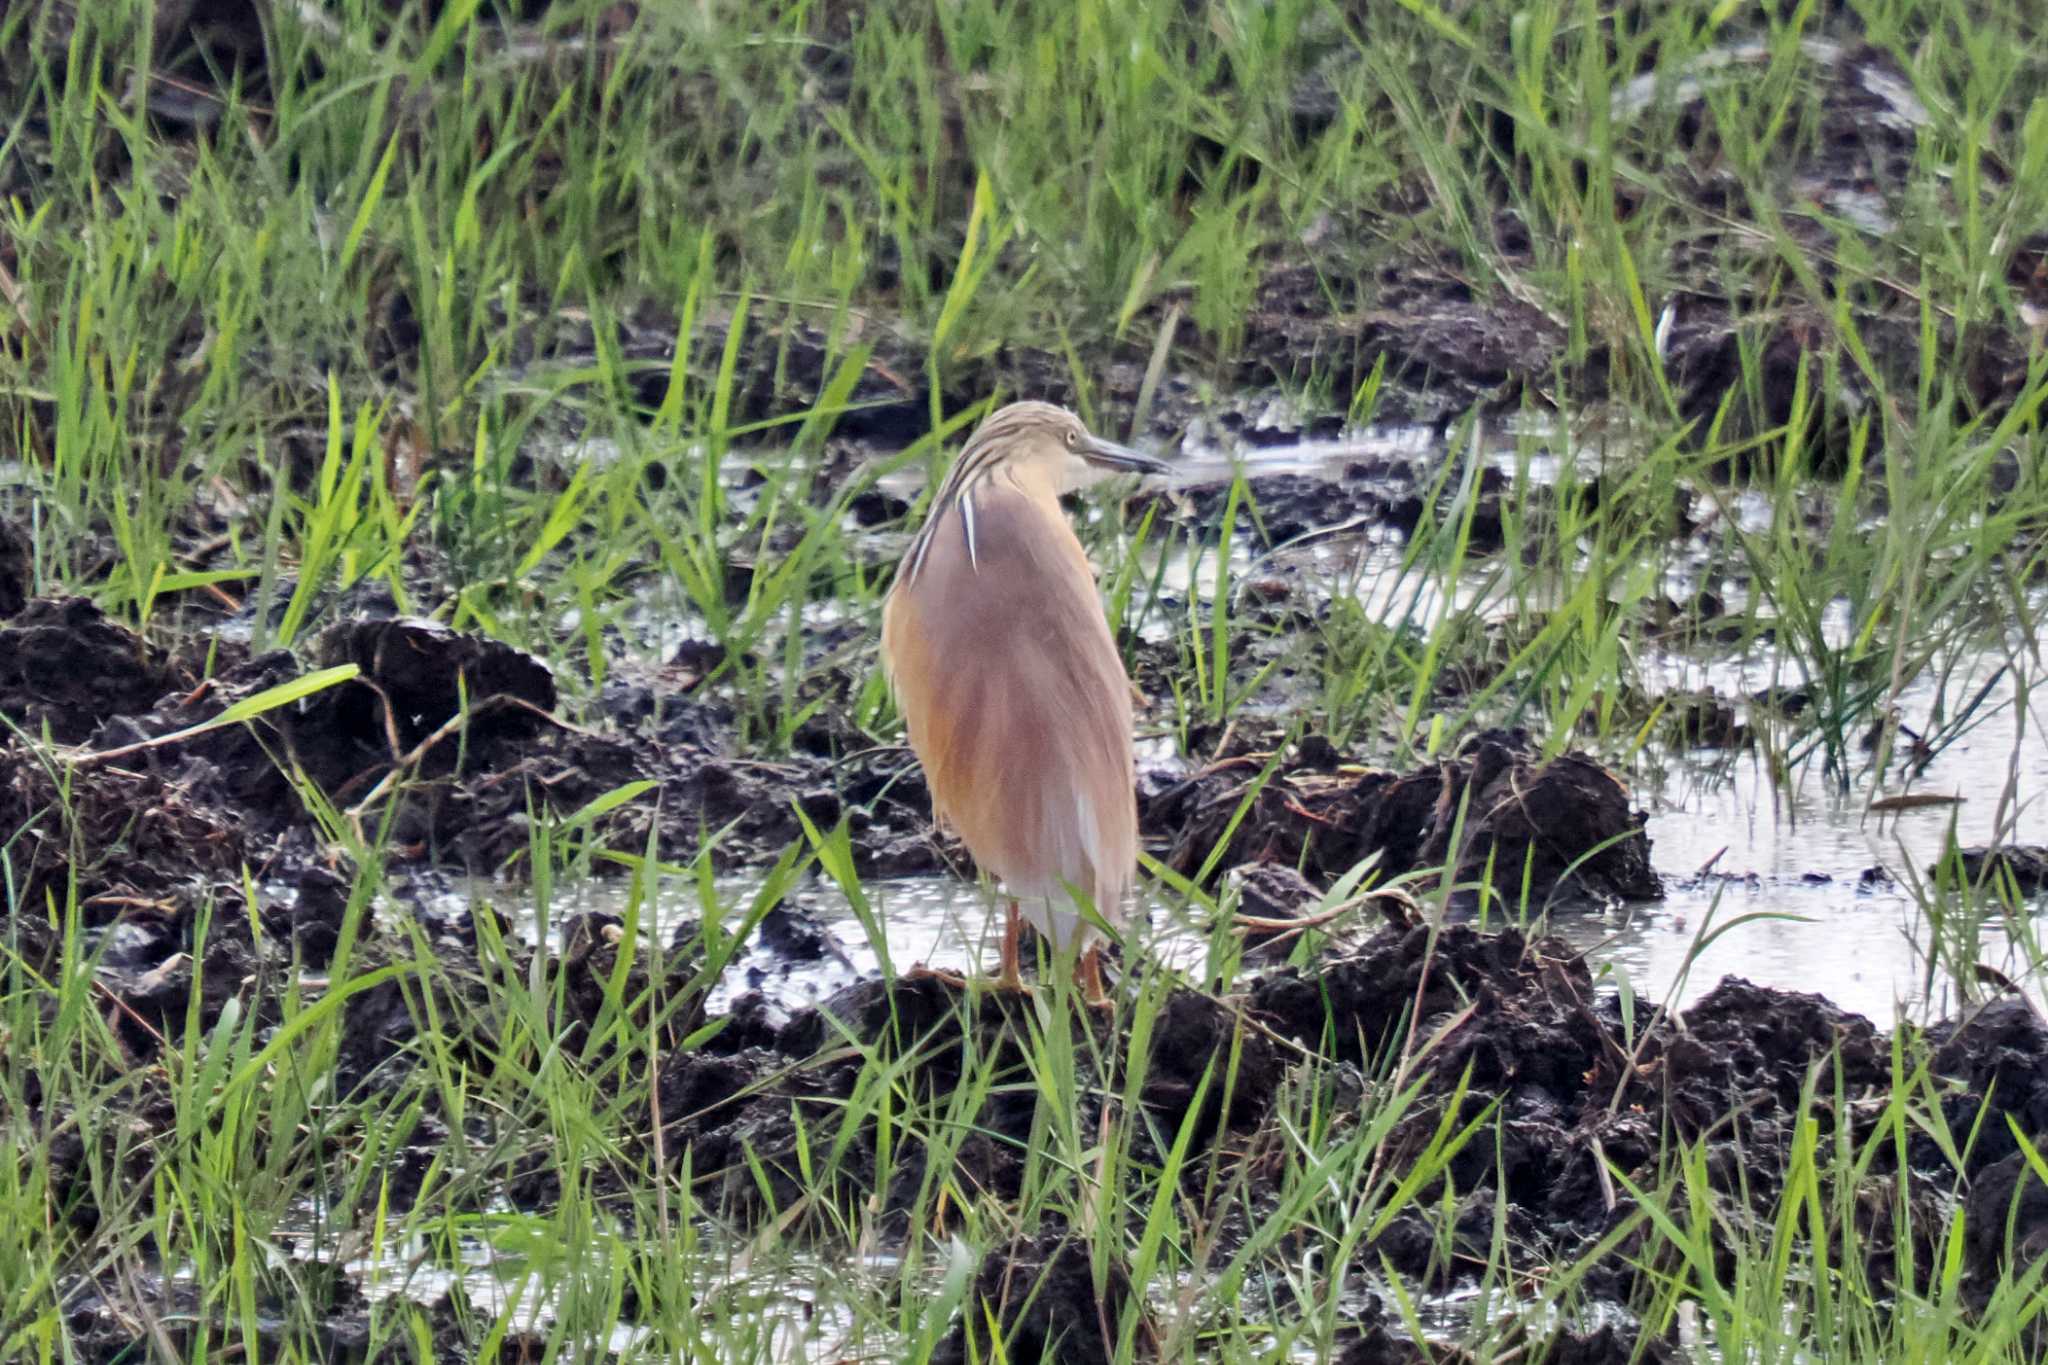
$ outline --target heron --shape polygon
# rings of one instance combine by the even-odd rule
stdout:
[[[1131,684],[1108,626],[1091,564],[1057,500],[1061,494],[1114,473],[1165,474],[1170,465],[1097,436],[1071,411],[1031,400],[1004,406],[980,423],[943,481],[901,563],[883,609],[882,662],[928,785],[936,822],[958,834],[979,867],[997,882],[1008,902],[997,985],[1019,991],[1020,914],[1051,942],[1057,955],[1075,952],[1075,979],[1088,1005],[1105,1006],[1099,930],[1084,912],[1082,899],[1106,925],[1117,926],[1138,856]]]

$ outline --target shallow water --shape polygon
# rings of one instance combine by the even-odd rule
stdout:
[[[1947,847],[2029,837],[2036,799],[2048,785],[2048,746],[2038,704],[2024,709],[2010,676],[1996,676],[2009,657],[1987,655],[1941,681],[1922,676],[1896,698],[1901,723],[1922,734],[1982,692],[1974,726],[1943,747],[1906,786],[1896,759],[1882,782],[1864,752],[1851,755],[1862,767],[1844,792],[1809,758],[1779,787],[1759,753],[1704,749],[1640,758],[1626,775],[1649,819],[1654,861],[1667,886],[1664,900],[1616,907],[1554,907],[1549,925],[1645,999],[1688,1004],[1731,973],[1771,987],[1817,992],[1886,1026],[1896,1017],[1937,1018],[1959,1003],[1945,970],[1930,970],[1932,866]],[[844,951],[818,964],[793,964],[756,945],[744,952],[719,988],[714,1010],[743,990],[759,989],[787,1010],[821,998],[863,974],[920,963],[958,969],[992,961],[991,899],[968,881],[928,878],[870,883],[863,891],[880,914],[884,941],[872,943],[845,897],[828,884],[807,884],[792,897],[830,927]],[[1430,628],[1447,608],[1501,616],[1509,605],[1486,597],[1489,574],[1474,571],[1448,602],[1429,574],[1406,571],[1403,539],[1384,528],[1343,526],[1312,533],[1299,544],[1258,552],[1243,535],[1232,542],[1229,582],[1285,563],[1309,593],[1353,592],[1374,618]],[[1336,474],[1356,459],[1422,464],[1445,457],[1438,437],[1424,427],[1357,428],[1332,439],[1265,447],[1219,431],[1190,430],[1168,486],[1196,488],[1242,474]],[[1745,713],[1741,698],[1804,681],[1796,663],[1762,649],[1745,655],[1679,653],[1647,645],[1637,660],[1642,686],[1653,694],[1710,691],[1737,704],[1737,719],[1769,733],[1769,715]],[[1555,431],[1508,427],[1479,432],[1473,441],[1483,463],[1519,480],[1549,482],[1565,459],[1582,466],[1605,458]],[[1198,965],[1210,931],[1171,899],[1143,890],[1130,910],[1149,920],[1148,950],[1182,968]],[[1167,535],[1146,548],[1145,575],[1157,572],[1166,592],[1199,599],[1215,582],[1214,547]],[[2037,1001],[2045,995],[2001,926],[1989,925],[1969,956],[2019,981]],[[577,909],[618,910],[624,887],[604,882],[577,887],[552,917]],[[1870,800],[1903,792],[1962,798],[1957,802],[1885,815],[1868,812]],[[700,913],[693,888],[676,887],[655,910],[656,921]],[[1677,554],[1666,589],[1682,598],[1704,585],[1687,577],[1709,571]],[[1756,530],[1776,514],[1766,499],[1740,496],[1729,511]],[[1851,629],[1840,606],[1822,618],[1822,633],[1839,646]],[[723,903],[744,903],[755,883],[743,877],[720,883]],[[1717,579],[1708,584],[1739,611],[1745,585]],[[2014,928],[2031,937],[2040,925],[2030,913]],[[1142,630],[1184,628],[1155,617]]]
[[[1667,848],[1706,848],[1709,855],[1755,813],[1733,797],[1706,811],[1670,810],[1651,818],[1652,839],[1681,831],[1656,857],[1668,880],[1665,900],[1608,908],[1561,907],[1552,911],[1549,929],[1591,953],[1596,968],[1624,974],[1638,998],[1684,1007],[1730,974],[1781,989],[1816,992],[1887,1027],[1899,1015],[1928,1020],[1952,1011],[1958,1000],[1944,973],[1927,974],[1927,919],[1909,891],[1899,886],[1859,884],[1858,850],[1885,851],[1881,834],[1859,832],[1853,811],[1780,833],[1763,857],[1721,861],[1745,869],[1739,874],[1679,879]],[[845,985],[882,969],[883,953],[898,972],[915,964],[967,971],[993,966],[997,905],[973,884],[939,877],[873,882],[864,889],[881,922],[885,941],[873,944],[844,896],[828,886],[813,884],[792,897],[817,915],[843,946],[845,959],[793,965],[758,945],[743,951],[713,995],[714,1013],[743,991],[760,989],[786,1013],[823,999]],[[1149,951],[1182,970],[1199,967],[1209,931],[1178,904],[1142,893],[1132,907],[1150,914]],[[2001,930],[1988,927],[1976,958],[2019,979],[2037,1000],[2041,993]],[[586,884],[566,908],[620,912],[624,887],[608,882]],[[1939,830],[1901,830],[1887,857],[1896,863],[1899,849],[1939,848]],[[1797,866],[1802,850],[1824,851],[1837,873]],[[738,901],[753,890],[753,882],[735,878],[720,889]],[[1940,812],[1900,820],[1940,821]],[[677,913],[695,914],[693,897]]]
[[[1782,989],[1816,992],[1887,1027],[1899,1016],[1936,1019],[1959,1003],[1945,972],[1928,972],[1931,929],[1921,897],[1933,895],[1927,872],[1952,837],[1962,844],[1987,842],[1995,835],[2000,793],[2012,771],[2023,803],[2048,785],[2048,749],[2036,717],[2015,737],[2016,703],[2007,686],[1989,694],[1990,719],[1935,756],[1914,790],[1964,796],[1962,802],[1884,816],[1865,813],[1873,789],[1867,775],[1845,795],[1835,792],[1812,763],[1787,791],[1774,792],[1761,758],[1702,752],[1668,767],[1660,782],[1635,788],[1649,815],[1653,860],[1667,883],[1664,900],[1604,908],[1560,906],[1551,912],[1550,928],[1592,954],[1596,968],[1624,974],[1639,998],[1687,1005],[1730,974]],[[947,877],[873,881],[862,888],[882,926],[882,942],[872,942],[847,898],[829,883],[811,882],[791,897],[831,928],[845,956],[794,966],[758,944],[743,952],[718,989],[714,1011],[742,991],[760,988],[785,1009],[799,1008],[888,963],[897,971],[916,963],[964,970],[993,961],[994,901],[971,882]],[[1210,931],[1182,903],[1146,890],[1132,906],[1149,919],[1148,950],[1177,968],[1199,967]],[[2043,993],[2002,929],[1989,925],[1973,958],[2018,979],[2038,1001]],[[625,887],[610,881],[586,883],[555,908],[556,919],[572,909],[621,910]],[[694,891],[677,884],[653,914],[658,923],[699,912]],[[746,903],[757,883],[736,877],[720,882],[719,893],[728,906]],[[1909,688],[1901,699],[1909,716],[1932,702],[1934,684]]]
[[[1780,788],[1756,751],[1698,750],[1642,756],[1628,772],[1667,891],[1663,900],[1612,907],[1556,906],[1547,927],[1587,952],[1595,969],[1647,1001],[1686,1006],[1731,974],[1774,988],[1815,992],[1888,1028],[1898,1017],[1939,1018],[1959,1004],[1945,967],[1930,970],[1929,869],[1951,841],[1967,845],[2030,831],[2048,767],[2039,707],[2024,708],[2010,679],[1992,679],[2004,659],[1989,656],[1941,683],[1923,677],[1896,699],[1904,724],[1923,731],[1936,711],[1983,693],[1978,724],[1932,757],[1908,790],[1964,799],[1889,816],[1869,814],[1870,800],[1902,790],[1896,762],[1883,782],[1865,766],[1842,792],[1809,760]],[[872,881],[861,888],[879,929],[872,938],[848,897],[826,880],[807,880],[788,899],[830,929],[836,945],[818,960],[796,960],[757,937],[734,961],[708,1003],[715,1014],[744,992],[758,989],[785,1016],[865,976],[919,963],[970,972],[994,963],[995,904],[986,891],[959,877]],[[1235,542],[1230,580],[1261,570],[1269,557],[1302,566],[1302,585],[1346,584],[1379,620],[1410,618],[1425,628],[1449,608],[1491,615],[1501,606],[1462,581],[1450,602],[1425,575],[1404,573],[1402,542],[1369,528],[1262,554]],[[783,1263],[753,1271],[736,1264],[718,1288],[738,1294],[742,1316],[759,1316],[781,1359],[833,1358],[865,1336],[829,1285],[848,1270]],[[480,1239],[463,1242],[459,1268],[436,1268],[420,1247],[354,1257],[346,1267],[370,1293],[429,1298],[459,1279],[474,1300],[543,1324],[552,1305],[530,1295],[519,1260],[502,1260]],[[1802,681],[1794,666],[1771,654],[1694,656],[1645,647],[1638,668],[1650,692],[1710,691],[1734,699]],[[1189,452],[1189,483],[1232,473],[1317,472],[1365,455],[1422,456],[1424,436],[1398,429],[1297,448],[1247,452],[1234,462],[1209,449]],[[563,889],[543,912],[519,886],[474,884],[450,889],[451,900],[490,896],[533,938],[551,938],[573,912],[624,912],[625,882],[587,879]],[[1183,971],[1200,968],[1214,928],[1176,898],[1146,887],[1130,909],[1146,952]],[[1168,591],[1197,599],[1214,578],[1213,556],[1182,542],[1153,548]],[[2003,930],[1992,925],[1960,963],[1983,962],[2018,980],[2038,1003],[2044,993]],[[664,882],[642,916],[659,934],[705,911],[693,882]],[[1423,1326],[1431,1337],[1459,1338],[1475,1306],[1463,1292],[1423,1302]],[[713,890],[724,915],[740,915],[761,886],[755,877],[722,878]],[[1517,477],[1545,478],[1544,456],[1488,449],[1488,462],[1514,460]],[[1767,521],[1771,508],[1736,500],[1738,519]],[[1697,590],[1683,561],[1673,572],[1673,596]],[[629,1356],[649,1343],[629,1334],[612,1343]],[[1847,619],[1823,622],[1839,645]],[[1712,583],[1733,604],[1742,586]],[[2031,914],[2015,928],[2031,935],[2040,926]],[[868,1268],[879,1281],[895,1273],[883,1264]],[[1767,715],[1738,715],[1745,722],[1768,727]]]
[[[1936,754],[1906,791],[1961,800],[1892,814],[1869,813],[1871,799],[1903,790],[1897,779],[1881,785],[1865,770],[1842,793],[1813,760],[1801,765],[1787,787],[1775,788],[1760,754],[1701,749],[1629,775],[1667,892],[1662,900],[1610,907],[1554,906],[1548,927],[1591,954],[1596,968],[1623,975],[1639,998],[1685,1005],[1731,974],[1782,989],[1816,992],[1887,1027],[1898,1017],[1937,1019],[1960,1003],[1946,969],[1930,971],[1930,904],[1941,910],[1929,870],[1952,841],[1963,846],[1996,842],[2002,825],[2026,838],[2048,779],[2048,734],[2037,702],[2024,718],[2010,682],[1999,682],[1986,694],[1979,724]],[[830,928],[845,952],[816,964],[793,964],[756,944],[745,950],[718,989],[714,1011],[743,990],[759,989],[788,1010],[822,998],[866,973],[920,963],[963,970],[994,961],[993,900],[972,882],[953,877],[870,881],[862,890],[879,917],[883,939],[873,943],[846,897],[830,883],[810,881],[791,896]],[[1199,965],[1210,931],[1179,901],[1146,888],[1132,903],[1130,924],[1143,912],[1149,950],[1182,969]],[[1993,923],[1968,956],[2017,980],[2038,1003],[2048,996],[2005,928]],[[552,910],[555,923],[573,909],[621,911],[624,885],[606,880],[577,886]],[[694,889],[677,883],[653,910],[657,924],[701,912]],[[1936,700],[1936,682],[1922,679],[1900,695],[1901,714],[1916,729]],[[728,908],[746,904],[758,883],[739,876],[720,881],[717,893]],[[1995,667],[1990,661],[1950,681],[1950,695],[1976,695]],[[2037,937],[2044,928],[2037,905],[2018,921],[2021,934]],[[2013,804],[2001,809],[2009,781]]]

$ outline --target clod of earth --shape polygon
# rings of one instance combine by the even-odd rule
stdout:
[[[861,982],[793,1018],[764,1046],[725,1047],[755,1042],[750,1029],[715,1039],[705,1051],[675,1057],[660,1078],[666,1149],[677,1161],[686,1151],[701,1183],[720,1193],[729,1213],[751,1219],[776,1213],[813,1188],[801,1158],[806,1128],[836,1124],[864,1065],[841,1046],[849,1038],[911,1062],[903,1084],[927,1100],[943,1100],[961,1087],[969,1059],[978,1059],[993,1082],[958,1151],[942,1154],[944,1169],[928,1169],[931,1152],[898,1148],[896,1169],[886,1189],[876,1189],[876,1136],[871,1121],[849,1137],[830,1176],[838,1192],[880,1197],[877,1207],[899,1219],[933,1195],[939,1178],[1007,1199],[1017,1196],[1036,1109],[1036,1086],[1029,1081],[1027,1003],[1003,992],[962,991],[937,977]],[[1262,1119],[1284,1067],[1280,1049],[1264,1030],[1228,1005],[1192,992],[1177,992],[1165,1003],[1145,1065],[1139,1101],[1165,1128],[1168,1142],[1184,1123],[1195,1149],[1203,1152],[1226,1131],[1244,1132]],[[1082,1095],[1120,1087],[1117,1075],[1094,1076],[1089,1062]],[[1129,1066],[1117,1039],[1103,1038],[1112,1071]]]
[[[1251,978],[1234,1004],[1177,992],[1159,1014],[1141,1095],[1169,1139],[1187,1121],[1193,1150],[1239,1152],[1257,1195],[1262,1131],[1276,1090],[1292,1067],[1382,1061],[1411,1038],[1434,1041],[1408,1064],[1423,1100],[1390,1137],[1385,1154],[1395,1170],[1419,1154],[1462,1085],[1464,1119],[1495,1113],[1452,1162],[1451,1246],[1483,1260],[1496,1215],[1529,1268],[1583,1255],[1633,1208],[1600,1173],[1608,1166],[1637,1183],[1651,1180],[1671,1140],[1702,1145],[1709,1177],[1725,1197],[1772,1208],[1805,1118],[1866,1141],[1874,1116],[1862,1099],[1888,1084],[1891,1045],[1870,1023],[1819,998],[1727,980],[1675,1020],[1641,1006],[1626,1025],[1614,995],[1596,991],[1584,959],[1560,941],[1455,927],[1382,930],[1353,948],[1326,947],[1310,969],[1289,968]],[[931,1208],[939,1158],[946,1177],[1000,1198],[1015,1197],[1034,1110],[1015,1000],[997,993],[964,993],[932,977],[860,984],[790,1021],[768,1044],[675,1056],[661,1078],[667,1152],[690,1165],[731,1215],[765,1219],[818,1192],[800,1170],[801,1125],[833,1122],[861,1071],[841,1044],[852,1038],[907,1066],[904,1083],[929,1101],[955,1092],[968,1056],[988,1060],[996,1080],[958,1149],[902,1155],[883,1190],[868,1127],[854,1134],[833,1174],[838,1194],[871,1198],[900,1215]],[[1962,1083],[1951,1105],[1954,1131],[1967,1131],[1983,1105],[1986,1137],[1955,1172],[1931,1143],[1914,1147],[1903,1166],[1881,1153],[1867,1178],[1907,1184],[1923,1202],[1960,1176],[1985,1184],[1979,1202],[2019,1199],[2014,1242],[1980,1238],[1967,1269],[1983,1282],[2048,1238],[2048,1202],[2031,1191],[2014,1142],[1987,1136],[2011,1115],[2023,1131],[2048,1136],[2048,1029],[2014,1001],[1935,1028],[1937,1071]],[[1439,1288],[1458,1281],[1458,1262],[1442,1263],[1428,1195],[1361,1253]],[[1048,1226],[987,1263],[1042,1265],[1061,1240]],[[1888,1263],[1897,1229],[1874,1217],[1861,1238],[1873,1269]],[[1212,1089],[1202,1112],[1188,1110],[1206,1069],[1234,1056],[1231,1086]],[[1594,1284],[1619,1293],[1631,1273],[1626,1242],[1599,1267]],[[1110,1037],[1106,1055],[1115,1072],[1134,1064]],[[1045,1358],[1094,1359],[1084,1341]],[[1082,1095],[1115,1094],[1118,1086],[1087,1082]]]
[[[10,519],[0,516],[0,620],[7,620],[19,613],[28,600],[33,580],[33,550],[28,538]]]
[[[1186,875],[1198,871],[1236,820],[1221,867],[1274,861],[1330,882],[1369,856],[1377,855],[1383,878],[1448,865],[1457,884],[1486,880],[1508,904],[1540,906],[1554,897],[1657,898],[1663,887],[1650,862],[1646,820],[1619,779],[1590,757],[1574,752],[1544,761],[1520,732],[1489,732],[1470,739],[1453,759],[1405,775],[1301,759],[1264,777],[1257,758],[1229,759],[1151,795],[1142,809],[1145,824],[1171,831],[1164,862]]]
[[[1972,885],[1986,885],[1995,892],[2009,886],[2021,896],[2035,896],[2048,889],[2048,846],[2007,844],[1995,846],[1972,846],[1957,850],[1954,856],[1965,880]],[[1938,876],[1940,868],[1929,868],[1929,877]]]
[[[162,652],[110,620],[87,598],[41,599],[17,609],[0,629],[0,714],[31,736],[46,734],[58,743],[80,743],[106,718],[145,710],[180,681]]]
[[[1050,1226],[1034,1235],[1022,1235],[985,1257],[956,1325],[931,1356],[934,1365],[957,1365],[998,1359],[1029,1365],[1106,1365],[1120,1358],[1117,1327],[1136,1294],[1122,1265],[1105,1266],[1103,1286],[1098,1292],[1088,1241],[1063,1229]],[[1145,1326],[1140,1325],[1136,1359],[1152,1359],[1157,1349],[1147,1349]]]

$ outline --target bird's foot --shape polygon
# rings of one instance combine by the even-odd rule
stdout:
[[[969,979],[961,973],[930,967],[921,962],[913,965],[902,974],[902,979],[908,980],[931,979],[956,990],[965,992],[969,986]]]
[[[986,984],[992,989],[1000,992],[1030,998],[1034,993],[1033,987],[1024,980],[1014,964],[1009,964],[993,976],[986,978]]]
[[[916,963],[901,974],[903,980],[934,980],[956,991],[989,990],[1028,998],[1034,995],[1034,988],[1018,974],[999,972],[993,976],[981,975],[969,975]]]
[[[1092,1010],[1100,1012],[1113,1012],[1117,1004],[1106,990],[1102,972],[1099,947],[1091,946],[1083,951],[1077,966],[1076,975],[1083,1003]]]
[[[1029,998],[1033,992],[1021,976],[1021,915],[1017,902],[1013,899],[1008,904],[1001,947],[999,970],[990,983],[993,988],[1007,994],[1018,995]]]

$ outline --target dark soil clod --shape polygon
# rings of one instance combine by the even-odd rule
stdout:
[[[1105,1365],[1118,1358],[1117,1330],[1135,1296],[1127,1275],[1117,1264],[1107,1267],[1104,1288],[1098,1292],[1087,1242],[1065,1230],[1055,1228],[1017,1238],[987,1255],[954,1329],[931,1356],[935,1365],[955,1365],[999,1359],[1025,1365]],[[1000,1346],[989,1339],[988,1322],[993,1318],[1000,1334]],[[1139,1358],[1149,1358],[1141,1331]]]
[[[2022,896],[2034,896],[2048,890],[2048,846],[2030,845],[1971,846],[1958,850],[1954,856],[1966,880],[1972,885],[1987,885],[1995,890],[2009,884]],[[1938,869],[1930,869],[1930,876],[1935,875]]]
[[[1595,760],[1575,752],[1543,761],[1520,733],[1489,732],[1468,742],[1454,759],[1404,775],[1379,770],[1323,772],[1302,765],[1276,773],[1265,785],[1235,832],[1221,866],[1265,862],[1300,867],[1327,882],[1377,853],[1383,879],[1453,863],[1458,883],[1486,880],[1508,904],[1539,906],[1556,897],[1657,898],[1662,884],[1650,863],[1644,815],[1632,808],[1626,787]],[[1187,875],[1196,871],[1228,827],[1260,772],[1254,765],[1224,765],[1153,795],[1142,811],[1146,825],[1171,831],[1166,863]],[[1454,859],[1450,843],[1456,831],[1463,841]]]
[[[412,618],[345,621],[323,632],[312,651],[319,666],[355,663],[389,709],[388,720],[408,748],[463,712],[499,697],[523,704],[527,712],[508,706],[486,717],[484,733],[471,730],[471,741],[491,739],[496,728],[510,726],[522,738],[538,728],[532,712],[550,712],[558,697],[552,669],[532,655],[481,635],[456,632],[436,622]]]
[[[59,744],[80,743],[108,717],[144,712],[178,681],[163,654],[129,630],[107,619],[96,605],[86,598],[41,599],[19,608],[0,629],[0,715],[32,736],[46,733]]]
[[[1538,1258],[1578,1255],[1612,1227],[1628,1202],[1609,1203],[1598,1172],[1608,1165],[1640,1184],[1651,1179],[1671,1137],[1706,1144],[1708,1174],[1726,1194],[1772,1208],[1802,1115],[1859,1130],[1871,1120],[1852,1100],[1890,1084],[1892,1046],[1866,1019],[1840,1010],[1819,996],[1772,990],[1729,977],[1676,1020],[1652,1018],[1644,1006],[1625,1028],[1614,996],[1595,994],[1586,964],[1564,942],[1452,927],[1383,930],[1354,949],[1327,952],[1310,970],[1285,969],[1250,983],[1249,1006],[1281,1033],[1337,1058],[1376,1059],[1412,1040],[1433,1044],[1410,1064],[1428,1097],[1389,1139],[1395,1152],[1418,1152],[1442,1119],[1442,1105],[1459,1085],[1467,1088],[1462,1114],[1469,1119],[1491,1104],[1498,1114],[1451,1163],[1450,1178],[1463,1197],[1452,1239],[1483,1256],[1498,1205],[1516,1243]],[[1976,1196],[2001,1205],[2020,1197],[2016,1256],[2031,1255],[2029,1237],[2048,1239],[2048,1206],[2005,1161],[2019,1150],[2007,1130],[2007,1114],[2025,1132],[2048,1135],[2048,1029],[2023,1003],[2007,999],[1931,1032],[1936,1070],[1963,1082],[1944,1113],[1953,1134],[1982,1128],[1964,1174],[2002,1182],[2002,1190]],[[1403,1217],[1373,1250],[1425,1283],[1455,1282],[1436,1258],[1437,1238],[1422,1221]],[[1938,1188],[1955,1177],[1933,1142],[1916,1140],[1904,1178]],[[1887,1262],[1895,1229],[1878,1219],[1861,1234],[1873,1267]],[[2003,1244],[1986,1243],[1974,1252],[1971,1274],[1990,1278],[2006,1263]],[[1876,1179],[1902,1178],[1880,1159]],[[1832,1108],[1837,1092],[1852,1097],[1849,1109]],[[1982,1124],[1978,1105],[1996,1108]]]

